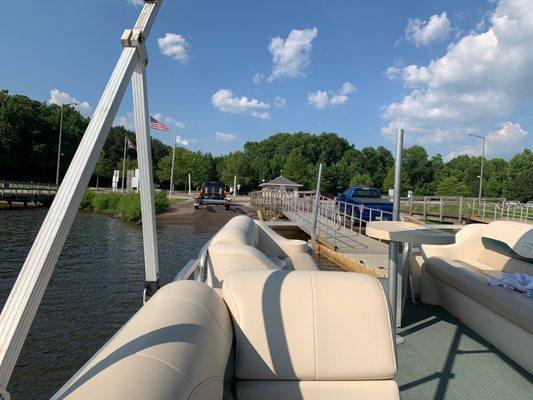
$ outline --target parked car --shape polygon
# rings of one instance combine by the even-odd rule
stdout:
[[[231,205],[231,199],[227,199],[226,196],[229,192],[229,188],[220,182],[204,182],[199,190],[199,196],[195,199],[193,204],[196,210],[203,205],[223,205],[227,211],[229,210]]]
[[[336,197],[336,205],[341,212],[354,217],[354,219],[361,219],[364,221],[387,220],[392,220],[393,205],[391,201],[381,198],[380,189],[368,187],[355,186],[347,189]]]

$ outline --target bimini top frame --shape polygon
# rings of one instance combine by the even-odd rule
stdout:
[[[54,200],[21,270],[14,286],[0,316],[0,398],[8,399],[9,395],[5,389],[61,251],[118,109],[130,80],[133,88],[135,123],[139,165],[143,237],[146,275],[145,299],[153,295],[159,286],[159,278],[153,185],[146,74],[147,58],[144,44],[150,32],[163,0],[146,0],[143,8],[133,30],[126,30],[120,39],[124,48],[112,74]]]

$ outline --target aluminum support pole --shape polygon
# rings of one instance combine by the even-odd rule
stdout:
[[[235,199],[237,191],[237,175],[235,175],[234,178],[233,194],[233,198]]]
[[[132,80],[134,111],[137,143],[138,149],[139,177],[143,238],[145,269],[146,274],[144,299],[147,300],[159,289],[159,271],[157,239],[155,216],[155,206],[152,163],[150,128],[147,92],[146,67],[145,61],[140,59],[137,64],[133,73]]]
[[[313,211],[312,222],[312,248],[313,254],[316,250],[317,244],[317,236],[316,232],[318,213],[320,202],[320,191],[322,171],[322,163],[320,163],[318,172],[315,198],[315,202]]]
[[[57,163],[56,172],[56,186],[59,185],[60,166],[61,156],[62,133],[63,125],[63,116],[64,106],[63,104],[61,105],[60,122],[59,138],[58,147]]]
[[[0,315],[0,390],[7,386],[14,367],[65,241],[112,124],[137,61],[136,48],[127,47],[122,50],[121,55],[98,104],[88,126],[43,223]],[[157,2],[145,3],[135,27],[147,36],[154,22],[162,0]]]
[[[389,248],[388,283],[388,290],[389,300],[391,307],[393,333],[396,334],[397,321],[398,289],[398,270],[399,246],[397,242],[389,242]],[[395,165],[393,207],[393,221],[399,221],[400,209],[401,185],[402,154],[403,148],[403,142],[404,130],[399,128],[397,135]]]
[[[189,198],[192,197],[191,184],[191,175],[189,172],[188,177],[188,186]]]
[[[125,186],[125,176],[126,164],[127,148],[127,144],[128,138],[126,133],[125,135],[123,153],[123,158],[122,177],[122,188],[121,186],[122,192],[124,192]]]
[[[177,133],[175,133],[174,136],[173,149],[172,154],[171,169],[170,180],[169,193],[169,197],[170,199],[172,195],[174,190],[174,172],[175,154],[177,137]]]

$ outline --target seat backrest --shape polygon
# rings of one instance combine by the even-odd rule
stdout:
[[[481,241],[483,249],[476,260],[494,269],[512,273],[518,273],[533,274],[533,225],[509,221],[495,221],[486,226],[481,235]]]
[[[236,347],[236,376],[239,382],[241,398],[267,398],[259,392],[274,394],[287,389],[286,381],[298,382],[289,389],[296,390],[302,397],[307,387],[313,393],[305,398],[316,399],[316,390],[323,391],[326,386],[314,384],[323,381],[377,381],[378,392],[384,388],[378,382],[388,381],[386,392],[392,394],[388,398],[397,398],[397,386],[392,380],[396,371],[395,344],[392,335],[388,304],[382,288],[377,279],[361,274],[341,272],[311,271],[238,271],[230,274],[223,284],[223,296],[233,318]],[[346,389],[358,394],[358,389],[350,386]],[[264,386],[266,380],[271,382],[267,390]]]
[[[229,313],[221,297],[207,285],[192,281],[179,281],[164,286],[97,352],[56,394],[52,399],[151,399],[166,400],[185,399],[220,400],[230,387],[229,383],[233,375],[233,358],[231,350],[233,335]]]
[[[248,245],[254,247],[258,247],[258,232],[257,227],[254,222],[249,216],[241,215],[233,218],[224,225],[211,240],[211,245],[232,244],[237,244]]]

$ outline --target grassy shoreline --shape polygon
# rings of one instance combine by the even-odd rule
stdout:
[[[80,210],[92,211],[131,221],[137,221],[141,219],[141,214],[140,195],[137,193],[104,193],[87,190],[80,205]],[[167,196],[165,192],[155,192],[155,210],[156,214],[160,214],[166,210],[169,204]]]

